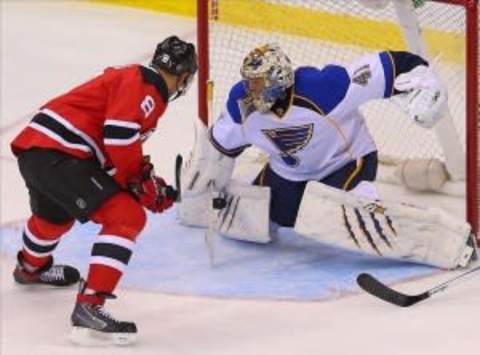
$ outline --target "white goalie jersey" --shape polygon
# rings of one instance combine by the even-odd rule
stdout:
[[[394,97],[401,99],[402,107],[416,123],[426,128],[433,126],[446,99],[446,95],[441,84],[424,59],[408,52],[386,52],[367,56],[348,66],[328,65],[323,68],[301,67],[295,71],[294,85],[287,87],[286,96],[274,102],[269,109],[261,112],[256,109],[243,81],[233,86],[222,114],[210,129],[209,139],[212,144],[204,144],[208,133],[204,128],[199,130],[191,164],[183,178],[182,190],[186,199],[179,209],[180,220],[187,225],[206,226],[230,238],[259,243],[268,243],[275,232],[269,220],[270,188],[266,186],[241,186],[229,181],[235,157],[252,144],[267,153],[271,169],[278,175],[291,181],[308,181],[296,221],[295,230],[305,236],[339,247],[375,255],[406,259],[446,268],[468,265],[475,248],[469,245],[471,238],[470,225],[461,219],[447,218],[435,209],[415,207],[394,202],[387,202],[388,214],[383,207],[372,211],[365,206],[379,206],[383,203],[373,196],[366,200],[317,182],[347,164],[375,151],[376,147],[359,107],[370,100]],[[220,212],[213,209],[211,201],[219,193],[224,197],[226,207]]]
[[[267,153],[271,168],[279,175],[292,181],[319,180],[346,164],[376,150],[375,144],[369,132],[364,118],[358,108],[369,100],[389,97],[393,94],[394,64],[389,52],[382,53],[367,56],[347,67],[336,65],[328,65],[321,69],[310,67],[301,67],[296,70],[292,99],[288,107],[273,107],[270,113],[261,113],[255,110],[249,101],[243,83],[239,82],[232,88],[226,106],[221,115],[212,128],[210,138],[214,146],[223,153],[233,157],[242,152],[244,148],[253,145]]]

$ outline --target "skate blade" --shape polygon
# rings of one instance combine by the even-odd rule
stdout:
[[[81,327],[73,327],[70,334],[70,341],[76,345],[89,347],[90,346],[112,346],[110,345],[119,346],[126,346],[133,345],[136,341],[136,333],[108,333],[95,330],[89,328]]]

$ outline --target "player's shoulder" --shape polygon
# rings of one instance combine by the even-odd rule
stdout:
[[[323,114],[328,114],[342,101],[346,94],[350,85],[350,77],[346,68],[340,65],[330,64],[322,68],[307,66],[300,67],[295,70],[295,97],[301,100],[303,99],[312,102],[321,110]]]
[[[228,97],[227,102],[227,110],[232,119],[236,123],[242,123],[242,116],[241,112],[240,107],[242,101],[248,97],[247,92],[243,81],[239,81],[231,87]]]
[[[107,67],[104,71],[104,76],[111,78],[120,78],[129,79],[133,80],[137,78],[138,80],[140,65],[136,64],[127,64],[129,65],[113,66]]]
[[[295,81],[299,82],[306,81],[304,82],[313,81],[330,82],[334,81],[345,80],[345,76],[348,75],[347,70],[344,66],[335,64],[329,64],[321,68],[316,67],[312,66],[304,66],[298,67],[295,71]]]
[[[228,100],[230,100],[235,101],[244,99],[247,97],[247,93],[243,80],[241,80],[234,84],[231,88],[229,92]]]
[[[148,87],[153,86],[160,97],[165,103],[168,102],[168,88],[166,83],[162,76],[156,72],[150,67],[138,64],[129,65],[114,67],[110,67],[105,70],[105,76],[116,82],[117,85],[123,85],[131,90],[132,94],[136,91],[143,92]]]

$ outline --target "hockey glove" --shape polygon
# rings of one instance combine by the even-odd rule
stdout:
[[[415,68],[410,72],[399,75],[395,80],[394,87],[401,93],[393,97],[394,101],[413,119],[415,123],[425,128],[432,128],[443,116],[442,112],[444,111],[447,105],[447,92],[443,85],[434,73],[432,69],[426,66],[420,65]]]
[[[159,213],[171,207],[177,196],[177,191],[170,186],[166,184],[165,180],[161,177],[155,176],[152,163],[147,162],[142,165],[142,171],[139,177],[132,179],[128,184],[129,190],[143,206],[152,212]]]

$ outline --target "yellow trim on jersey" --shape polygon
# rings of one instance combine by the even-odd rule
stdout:
[[[356,167],[355,169],[348,178],[342,187],[343,190],[347,190],[350,186],[352,182],[359,174],[363,168],[364,164],[364,160],[365,159],[361,158],[357,160]]]
[[[264,182],[265,178],[265,174],[268,166],[268,162],[263,168],[260,173],[259,180],[258,178],[259,182],[259,186],[265,186]]]
[[[338,133],[344,142],[345,151],[347,152],[351,159],[352,157],[353,159],[353,154],[351,150],[345,135],[343,131],[339,125],[332,119],[328,117],[320,107],[312,101],[305,97],[300,95],[295,96],[299,98],[306,101],[311,104],[322,117],[327,120],[327,122],[331,124],[335,129]]]
[[[322,116],[326,116],[325,112],[315,103],[306,97],[304,96],[298,95],[294,95],[297,97],[302,100],[306,101],[307,102],[314,107],[318,114]]]

